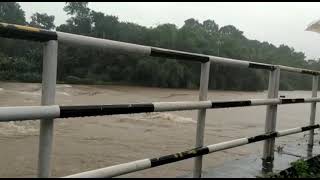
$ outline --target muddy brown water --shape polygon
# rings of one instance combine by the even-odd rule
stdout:
[[[195,145],[196,122],[197,111],[188,111],[134,114],[79,118],[59,119],[55,120],[54,145],[52,160],[52,177],[58,177],[118,164],[146,158],[151,158],[191,149]],[[60,105],[76,105],[130,103],[164,101],[177,101],[198,100],[198,90],[171,89],[108,85],[104,86],[58,84],[57,88],[56,103]],[[39,136],[39,120],[34,121],[12,122],[0,122],[0,177],[36,177],[37,171],[38,142]],[[257,106],[255,107],[232,108],[208,110],[207,113],[204,143],[207,145],[242,137],[251,136],[264,132],[266,106]],[[16,83],[0,82],[0,106],[40,105],[41,96],[41,85],[34,83]],[[309,121],[310,109],[310,104],[279,105],[277,129],[286,129],[307,125]],[[236,159],[253,153],[262,154],[262,142],[257,143],[218,152],[204,156],[203,170],[220,165],[225,161]],[[193,159],[183,161],[121,176],[120,177],[175,177],[192,173]],[[266,92],[209,91],[208,98],[212,100],[232,100],[266,98]],[[311,91],[281,91],[279,95],[284,95],[288,98],[299,97],[311,97]],[[275,144],[286,144],[303,138],[305,133],[278,138]]]

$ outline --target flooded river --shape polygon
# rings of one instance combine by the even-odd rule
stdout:
[[[52,177],[58,177],[141,159],[156,157],[186,150],[194,147],[195,142],[197,110],[188,111],[105,116],[80,118],[59,119],[55,120],[54,147],[52,159]],[[198,90],[152,88],[108,85],[104,86],[58,84],[57,88],[56,103],[60,105],[76,105],[130,103],[164,101],[177,101],[198,100]],[[37,171],[38,142],[39,136],[39,120],[32,121],[0,123],[0,177],[36,177]],[[265,115],[266,107],[262,106],[252,107],[208,110],[207,113],[204,143],[207,145],[242,137],[255,135],[264,132]],[[41,97],[41,85],[32,83],[10,83],[0,82],[0,106],[33,105],[39,105]],[[310,104],[279,105],[277,128],[278,130],[307,125],[309,121]],[[257,143],[222,151],[204,156],[203,170],[206,171],[210,167],[218,166],[225,161],[239,158],[252,153],[262,154],[263,142]],[[188,174],[192,171],[193,159],[183,161],[146,170],[121,176],[122,177],[174,177]],[[220,100],[266,98],[266,92],[213,91],[209,91],[208,98],[212,100]],[[279,95],[284,95],[288,98],[295,97],[311,97],[311,91],[281,91]],[[279,138],[275,145],[290,143],[303,138],[304,133]]]

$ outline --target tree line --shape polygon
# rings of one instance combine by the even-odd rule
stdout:
[[[120,22],[118,17],[95,11],[88,7],[88,2],[67,2],[63,10],[69,17],[64,24],[58,26],[54,25],[55,16],[44,13],[36,13],[32,15],[30,23],[26,20],[25,13],[17,2],[0,2],[0,22],[31,26],[40,28],[113,40],[184,51],[272,64],[277,64],[310,69],[320,70],[320,60],[307,60],[305,54],[283,44],[278,47],[270,43],[251,40],[245,37],[242,31],[232,25],[220,26],[211,19],[200,22],[193,18],[185,20],[183,26],[179,28],[174,24],[161,24],[155,27],[146,27],[130,22]],[[116,54],[112,52],[94,48],[69,46],[65,44],[59,44],[57,82],[87,84],[127,84],[160,87],[177,88],[198,88],[200,77],[200,64],[188,61],[120,54]],[[42,62],[42,43],[0,38],[0,80],[31,82],[41,82]],[[253,91],[267,89],[268,72],[263,70],[251,70],[221,65],[213,64],[210,70],[210,77],[209,88],[220,90],[238,90]],[[311,89],[312,78],[307,75],[281,72],[280,88],[284,90],[301,89]]]

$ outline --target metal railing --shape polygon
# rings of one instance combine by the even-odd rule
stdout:
[[[50,163],[52,147],[54,118],[64,118],[121,114],[153,112],[190,110],[198,110],[196,138],[195,149],[161,157],[141,160],[72,175],[66,177],[111,177],[133,172],[195,157],[193,175],[193,177],[201,177],[202,167],[202,156],[211,153],[243,145],[260,141],[265,141],[262,162],[263,172],[269,172],[273,170],[273,165],[275,138],[292,134],[309,131],[308,150],[308,156],[312,156],[313,143],[314,139],[314,129],[319,128],[319,124],[315,124],[316,107],[316,103],[320,101],[317,97],[318,81],[319,71],[291,67],[279,65],[266,64],[247,61],[186,52],[146,46],[72,34],[55,31],[49,31],[31,27],[2,23],[0,23],[0,37],[29,40],[34,41],[44,42],[42,82],[42,99],[41,106],[30,106],[0,107],[0,122],[5,121],[16,121],[41,119],[38,165],[38,177],[50,177]],[[120,104],[77,106],[63,106],[55,105],[55,92],[57,69],[57,56],[58,42],[86,46],[108,49],[114,52],[130,54],[137,54],[143,56],[160,57],[200,62],[201,64],[201,71],[199,101],[162,102],[129,104]],[[221,101],[211,101],[207,99],[210,65],[211,63],[216,64],[223,64],[238,67],[257,69],[263,69],[269,71],[268,99],[261,99]],[[260,105],[267,105],[265,128],[265,134],[233,140],[207,146],[203,145],[206,110],[209,109],[256,106]],[[280,70],[285,71],[313,75],[312,98],[296,98],[292,99],[284,98],[278,98],[280,74]],[[284,104],[291,104],[294,103],[311,103],[311,110],[310,121],[308,126],[289,129],[281,131],[276,131],[277,106]]]

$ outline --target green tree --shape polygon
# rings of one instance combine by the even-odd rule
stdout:
[[[278,64],[311,69],[320,70],[320,60],[306,60],[305,54],[285,45],[276,46],[270,43],[247,39],[241,30],[234,26],[228,25],[220,27],[212,18],[201,22],[193,18],[185,20],[184,25],[180,28],[173,24],[166,23],[153,27],[145,27],[135,23],[119,21],[118,17],[91,10],[88,6],[88,2],[67,2],[63,10],[70,16],[65,23],[58,26],[55,30],[71,33],[151,46],[231,58],[247,60],[264,63]],[[144,57],[136,55],[121,54],[108,50],[102,50],[98,48],[82,47],[76,47],[61,43],[59,45],[58,80],[76,83],[101,83],[106,82],[135,84],[151,86],[166,87],[197,88],[199,84],[200,74],[200,63],[162,58]],[[13,80],[28,81],[36,81],[40,79],[42,59],[42,44],[1,38],[0,49],[0,78]],[[261,70],[252,70],[213,63],[210,68],[210,89],[233,90],[262,90],[267,88],[268,72]],[[54,29],[54,16],[38,13],[33,14],[30,23],[26,22],[24,12],[16,2],[0,2],[0,21],[38,27],[46,29]],[[297,74],[282,72],[280,85],[281,89],[311,89],[310,77]]]
[[[34,13],[31,17],[32,21],[30,22],[30,26],[36,27],[44,29],[51,30],[55,28],[54,22],[55,18],[53,15],[50,15],[50,16],[46,13]]]
[[[64,10],[67,14],[73,16],[67,20],[67,24],[72,27],[72,31],[77,33],[78,34],[88,34],[91,32],[91,28],[90,9],[86,6],[88,6],[88,2],[66,2],[66,7],[65,5]]]
[[[18,24],[23,25],[26,23],[25,17],[25,13],[21,8],[19,4],[15,2],[0,2],[0,21],[2,22]]]

